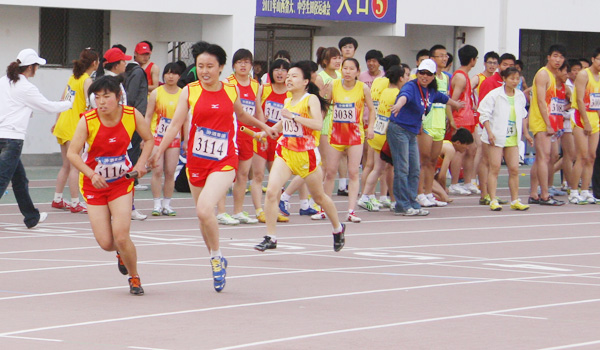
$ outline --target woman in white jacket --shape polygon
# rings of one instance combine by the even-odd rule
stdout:
[[[504,85],[491,91],[480,103],[478,110],[480,114],[480,121],[484,127],[481,137],[484,152],[487,154],[489,163],[488,182],[488,191],[491,199],[490,210],[497,211],[503,209],[496,198],[497,180],[503,155],[509,171],[509,186],[511,197],[511,209],[518,210],[528,210],[529,206],[521,203],[518,197],[519,180],[518,175],[519,157],[518,142],[521,138],[524,120],[527,116],[525,95],[517,87],[520,81],[520,73],[516,68],[512,67],[503,71],[501,75],[504,81]],[[532,143],[531,137],[526,135],[527,140]]]

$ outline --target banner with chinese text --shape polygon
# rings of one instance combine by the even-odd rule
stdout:
[[[372,22],[396,23],[396,10],[397,0],[257,0],[257,7],[256,16],[268,17],[291,18],[325,20]]]

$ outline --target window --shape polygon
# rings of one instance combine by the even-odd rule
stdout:
[[[40,55],[46,59],[49,65],[61,67],[68,67],[73,66],[71,62],[79,57],[79,53],[86,47],[91,47],[100,53],[103,52],[108,32],[105,28],[109,28],[109,11],[51,8],[40,8]]]

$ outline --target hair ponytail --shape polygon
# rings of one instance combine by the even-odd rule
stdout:
[[[17,83],[20,79],[19,75],[23,73],[29,66],[20,66],[21,62],[17,59],[16,61],[10,63],[6,71],[8,79],[13,83]]]

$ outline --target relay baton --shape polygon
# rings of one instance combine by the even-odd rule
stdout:
[[[136,171],[132,171],[125,174],[125,177],[128,179],[137,179],[139,175],[140,174]],[[147,172],[151,172],[152,167],[146,167]]]
[[[266,137],[259,137],[259,135],[254,131],[243,126],[240,126],[240,131],[256,139],[257,141],[261,142],[265,142],[267,141]]]

